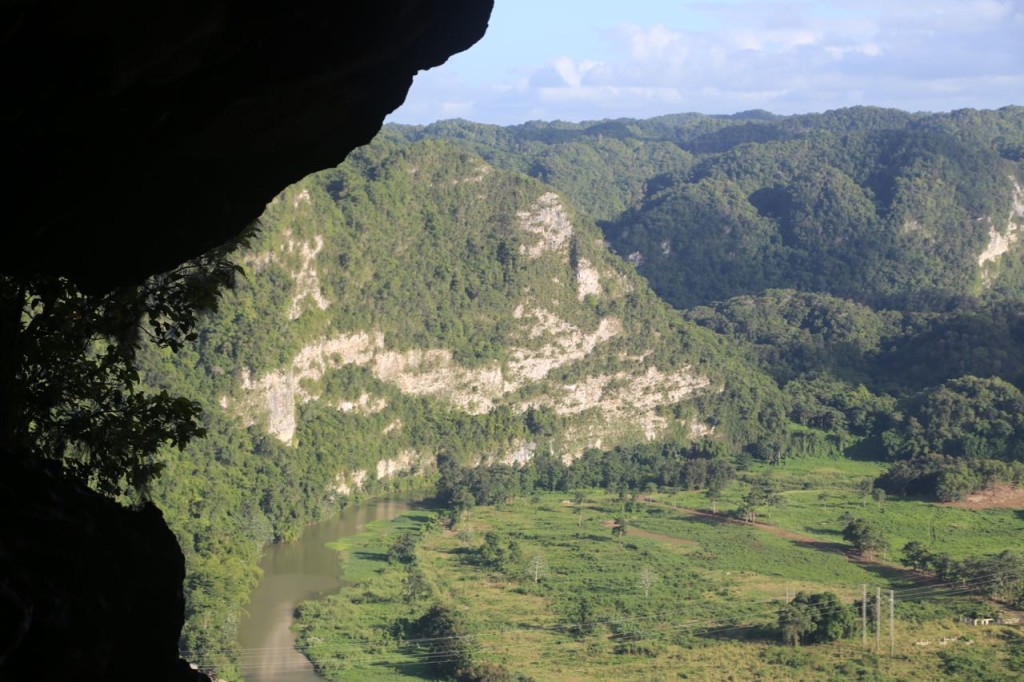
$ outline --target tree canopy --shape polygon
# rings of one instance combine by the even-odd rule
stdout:
[[[828,592],[810,594],[800,591],[793,600],[785,605],[779,612],[778,622],[781,638],[788,644],[794,645],[827,643],[848,637],[854,632],[856,619],[852,606],[843,603],[834,593]]]

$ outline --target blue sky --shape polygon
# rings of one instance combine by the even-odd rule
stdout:
[[[444,118],[460,118],[507,125],[536,119],[577,121],[621,117],[645,117],[678,112],[727,113],[761,108],[780,114],[813,112],[861,104],[902,108],[911,111],[946,111],[963,107],[991,108],[1024,103],[1024,0],[831,0],[820,2],[777,0],[496,0],[487,35],[471,49],[450,59],[445,65],[418,75],[405,104],[387,119],[399,123],[427,123]]]

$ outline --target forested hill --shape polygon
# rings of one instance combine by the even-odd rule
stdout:
[[[1017,415],[1024,385],[1024,249],[1024,107],[1013,106],[994,111],[964,110],[941,114],[913,114],[867,106],[786,118],[759,111],[720,117],[686,114],[643,120],[529,124],[504,128],[457,121],[389,130],[407,139],[440,138],[473,150],[490,161],[546,180],[593,214],[611,246],[687,319],[737,342],[783,392],[787,427],[746,447],[754,456],[775,461],[804,452],[832,452],[904,461],[879,482],[891,491],[955,499],[996,480],[1019,480],[1024,474],[1024,425]]]
[[[444,139],[476,152],[495,165],[520,171],[553,184],[599,221],[612,248],[636,265],[658,294],[680,309],[777,287],[822,292],[886,308],[942,309],[954,297],[992,292],[1018,293],[1023,285],[1018,229],[1024,222],[1024,107],[1008,107],[995,111],[964,110],[946,114],[910,114],[893,110],[860,107],[819,114],[783,117],[757,112],[718,117],[687,114],[644,120],[618,120],[576,124],[536,122],[507,128],[450,120],[423,127],[393,126],[390,131],[410,139]]]
[[[395,126],[391,132],[411,139],[439,137],[475,151],[490,161],[546,180],[592,212],[612,247],[688,319],[738,342],[783,391],[788,430],[760,439],[747,450],[769,461],[832,447],[834,452],[899,462],[878,483],[895,492],[955,499],[999,479],[1019,482],[1024,474],[1024,424],[1019,417],[1024,400],[1024,244],[1024,106],[993,111],[964,110],[943,114],[914,114],[868,106],[786,118],[758,111],[719,117],[685,114],[641,121],[623,120],[575,124],[538,123],[502,128],[451,120],[420,128]]]
[[[175,353],[146,353],[141,368],[147,384],[198,400],[204,405],[207,436],[182,453],[170,452],[154,493],[189,558],[189,620],[184,637],[185,648],[204,655],[233,646],[233,621],[254,578],[255,557],[263,541],[296,533],[309,521],[337,509],[345,496],[430,469],[440,453],[466,464],[569,458],[585,451],[658,440],[680,442],[713,432],[724,446],[738,450],[785,429],[783,397],[776,385],[734,344],[673,312],[629,265],[609,251],[595,223],[562,194],[530,177],[496,168],[474,154],[437,140],[408,142],[385,135],[341,164],[286,189],[269,205],[250,247],[235,256],[247,273],[200,328],[196,345]]]

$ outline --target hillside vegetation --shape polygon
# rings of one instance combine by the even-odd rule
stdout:
[[[575,124],[532,123],[504,128],[451,120],[424,127],[395,127],[408,138],[441,138],[474,151],[495,165],[519,170],[558,187],[597,219],[616,252],[632,261],[661,296],[680,309],[777,287],[819,291],[883,307],[937,308],[953,297],[987,291],[1020,292],[1020,249],[1011,249],[1024,218],[1024,190],[1021,185],[1024,150],[1024,107],[1008,107],[995,111],[962,110],[948,114],[912,114],[867,106],[810,115],[777,118],[760,111],[721,117],[686,114],[639,121],[626,119]]]
[[[1020,483],[1023,456],[1014,405],[1023,376],[1019,231],[1024,223],[1024,107],[918,115],[867,106],[812,115],[780,117],[757,111],[722,118],[687,114],[644,120],[528,124],[502,128],[457,121],[393,129],[409,139],[439,137],[481,154],[488,160],[544,179],[581,202],[598,221],[610,245],[688,319],[738,342],[783,391],[788,426],[746,448],[757,458],[778,461],[797,454],[856,451],[857,456],[913,461],[878,482],[892,491],[954,499],[998,480]]]
[[[791,118],[753,111],[726,118],[692,115],[573,124],[536,122],[507,128],[451,120],[424,127],[392,126],[342,164],[287,188],[270,203],[249,246],[232,257],[247,273],[199,328],[197,343],[176,353],[149,348],[139,364],[146,385],[203,403],[206,438],[164,457],[165,474],[152,490],[186,551],[189,567],[186,651],[223,657],[220,673],[231,678],[236,617],[258,575],[254,565],[264,542],[287,537],[356,496],[400,485],[408,476],[433,475],[437,458],[513,469],[528,461],[623,461],[637,444],[668,448],[673,487],[707,474],[705,459],[743,468],[753,459],[776,465],[811,456],[895,462],[891,470],[875,467],[876,485],[892,494],[954,499],[997,481],[1019,484],[1024,474],[1022,315],[1019,299],[1024,268],[1018,234],[1024,222],[1024,108],[922,115],[866,107]]]
[[[476,156],[436,141],[398,143],[385,136],[338,168],[320,173],[283,192],[267,209],[260,232],[236,258],[247,273],[199,329],[196,346],[174,354],[152,350],[140,363],[147,384],[202,401],[207,437],[181,453],[167,453],[166,472],[153,491],[179,536],[190,565],[189,613],[183,646],[194,653],[231,650],[233,617],[255,580],[254,560],[263,542],[293,536],[308,522],[339,507],[348,495],[374,490],[396,476],[428,472],[442,451],[465,463],[517,463],[545,452],[559,459],[579,456],[584,450],[659,439],[685,441],[692,435],[715,432],[726,447],[737,451],[778,430],[784,417],[783,396],[774,384],[737,350],[709,331],[674,314],[629,267],[608,250],[593,223],[556,192],[533,179],[494,168]]]

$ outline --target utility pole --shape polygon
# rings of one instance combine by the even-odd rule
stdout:
[[[895,643],[894,618],[894,592],[891,588],[890,593],[890,657],[894,657]]]
[[[867,644],[867,622],[866,618],[867,610],[867,591],[866,584],[862,584],[862,639],[862,645],[866,650]]]
[[[875,606],[875,615],[876,625],[875,623],[876,645],[875,650],[877,654],[881,654],[881,624],[883,616],[882,615],[881,588],[876,585]]]

